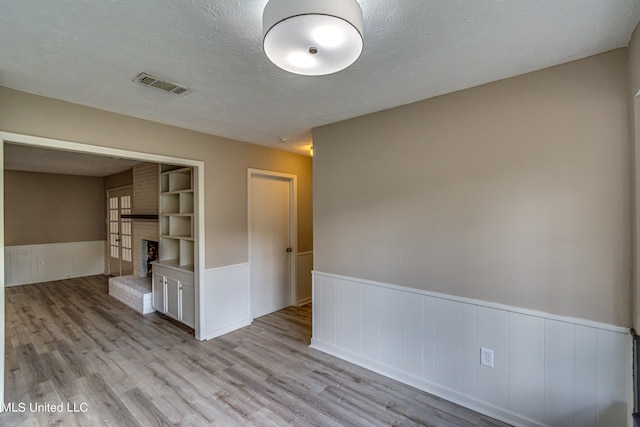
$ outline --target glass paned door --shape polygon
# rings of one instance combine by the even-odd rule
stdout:
[[[116,190],[109,190],[107,195],[108,201],[108,223],[109,245],[109,273],[113,276],[127,275],[133,273],[132,253],[132,224],[131,219],[126,218],[122,218],[122,214],[130,214],[132,206],[132,188],[125,188]]]

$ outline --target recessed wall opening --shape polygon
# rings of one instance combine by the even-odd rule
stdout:
[[[204,165],[203,161],[184,159],[176,157],[146,153],[53,139],[0,131],[0,164],[5,165],[5,144],[17,145],[28,148],[49,150],[53,152],[71,152],[82,155],[116,159],[132,160],[134,163],[143,162],[159,164],[172,164],[192,168],[194,188],[193,192],[194,204],[193,239],[194,291],[194,334],[196,339],[202,339],[200,303],[202,288],[199,281],[204,277]],[[0,246],[5,252],[5,223],[4,212],[0,210]],[[4,311],[5,291],[0,296],[0,329],[4,330]],[[5,264],[0,260],[0,284],[5,287]],[[0,372],[4,372],[4,347],[0,341]],[[4,378],[0,375],[0,401],[4,401]],[[3,173],[0,177],[0,197],[4,197],[4,189],[5,181]],[[134,252],[134,257],[142,254],[140,249]],[[83,166],[83,162],[79,162],[78,166]],[[139,267],[142,271],[142,264],[138,263]],[[70,170],[57,173],[73,172]],[[106,258],[103,264],[106,268]],[[148,267],[145,276],[149,273]],[[156,231],[159,226],[155,225]],[[157,241],[147,238],[146,240]]]
[[[151,278],[152,276],[152,262],[158,260],[159,243],[157,241],[153,241],[142,239],[141,248],[141,276]]]

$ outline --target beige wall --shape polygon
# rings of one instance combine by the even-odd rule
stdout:
[[[619,49],[602,55],[448,95],[314,129],[314,269],[367,279],[626,326],[630,325],[631,215],[631,180],[626,49]]]
[[[633,191],[635,203],[634,209],[635,225],[634,234],[635,238],[634,259],[634,269],[633,292],[634,296],[633,325],[636,331],[640,331],[640,251],[638,248],[640,245],[640,197],[637,195],[640,188],[640,97],[635,96],[640,90],[640,24],[633,33],[628,50],[629,82],[630,113],[632,126],[631,133],[634,144],[635,158],[635,185]]]
[[[104,178],[104,183],[105,189],[112,189],[125,186],[133,185],[133,171],[134,170],[130,169],[119,173],[105,177]]]
[[[248,261],[247,206],[247,168],[257,168],[298,174],[298,251],[312,250],[312,204],[311,158],[160,124],[33,95],[0,87],[0,130],[57,139],[204,161],[205,165],[205,227],[206,269]]]
[[[5,242],[5,246],[89,241],[104,240],[105,233],[104,218],[105,214],[103,178],[12,171],[5,171],[4,176]]]

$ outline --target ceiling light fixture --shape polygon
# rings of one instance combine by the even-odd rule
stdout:
[[[292,73],[313,76],[331,74],[347,68],[359,58],[363,48],[363,23],[362,10],[356,0],[270,0],[265,7],[263,14],[264,51],[269,59],[277,66]]]

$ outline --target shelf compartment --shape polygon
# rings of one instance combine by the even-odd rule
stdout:
[[[194,214],[194,195],[192,191],[187,192],[181,192],[179,195],[180,213],[185,214]]]
[[[160,219],[160,234],[163,235],[168,235],[170,234],[169,221],[169,217],[167,216],[161,216]]]
[[[187,237],[192,238],[193,236],[192,215],[177,216],[175,215],[171,215],[167,217],[169,221],[169,235],[177,237]]]
[[[189,270],[193,270],[194,258],[194,241],[166,236],[161,236],[160,263],[174,266]]]
[[[192,190],[192,170],[189,168],[185,168],[161,173],[161,192],[175,192],[187,190]]]
[[[163,193],[168,192],[169,190],[169,176],[165,174],[161,174],[160,177],[160,192]]]
[[[168,194],[161,194],[160,198],[161,208],[163,214],[175,214],[180,213],[180,194],[174,193],[170,193]]]
[[[194,241],[182,240],[180,242],[180,259],[179,261],[181,266],[192,266],[194,263]],[[190,268],[193,269],[193,267]]]
[[[174,260],[179,258],[180,252],[180,240],[172,237],[162,236],[160,239],[160,261]]]

